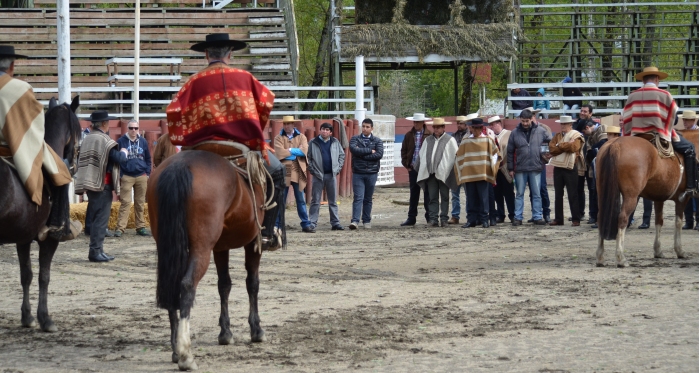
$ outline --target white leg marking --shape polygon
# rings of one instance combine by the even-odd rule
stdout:
[[[618,236],[616,242],[616,251],[617,267],[625,267],[629,266],[629,265],[624,255],[624,242],[626,229],[622,228],[623,229],[618,229]]]
[[[662,225],[656,224],[655,227],[655,236],[653,249],[654,251],[654,257],[657,258],[663,258],[664,256],[661,250],[660,238],[661,234]]]
[[[687,257],[682,248],[681,241],[681,233],[682,225],[683,221],[681,217],[676,216],[675,220],[674,235],[674,250],[678,258],[686,259]]]

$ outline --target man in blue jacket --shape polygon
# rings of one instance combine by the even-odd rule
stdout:
[[[363,119],[362,125],[361,134],[352,137],[349,144],[351,155],[352,153],[353,187],[353,196],[354,194],[351,223],[348,227],[352,230],[357,229],[361,214],[364,228],[367,229],[371,228],[371,218],[372,200],[375,186],[380,168],[380,162],[384,152],[382,140],[372,134],[373,128],[373,121],[370,119]]]
[[[146,227],[144,216],[145,206],[145,199],[147,184],[152,168],[152,161],[147,141],[139,135],[139,123],[135,120],[131,120],[127,126],[127,134],[123,135],[117,142],[120,148],[124,148],[128,150],[128,155],[126,161],[121,162],[120,195],[121,205],[119,211],[117,226],[114,233],[115,237],[121,237],[126,228],[131,209],[132,201],[132,191],[133,189],[136,232],[137,235],[146,236],[150,236],[150,232]]]

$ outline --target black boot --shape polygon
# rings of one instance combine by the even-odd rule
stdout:
[[[681,195],[679,199],[682,202],[691,197],[697,197],[698,193],[698,166],[694,151],[690,150],[685,152],[684,157],[685,168],[686,178],[686,189]]]
[[[105,253],[103,249],[100,249],[100,252],[104,258],[105,258],[109,261],[110,261],[114,260],[114,256],[108,255],[110,254]]]
[[[103,255],[100,249],[90,249],[89,253],[88,258],[90,262],[107,262],[110,260],[109,259]]]

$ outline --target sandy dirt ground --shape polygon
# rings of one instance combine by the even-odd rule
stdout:
[[[408,189],[389,188],[376,190],[372,230],[331,231],[324,205],[316,234],[302,233],[294,209],[288,209],[289,249],[264,254],[261,267],[260,318],[268,341],[251,345],[247,321],[248,307],[242,250],[233,251],[231,260],[233,283],[230,305],[234,344],[226,346],[217,345],[219,302],[213,261],[198,290],[191,321],[193,346],[200,372],[601,372],[698,372],[698,231],[683,231],[682,240],[689,259],[676,259],[672,249],[671,203],[666,204],[662,243],[667,259],[653,259],[653,230],[631,229],[626,237],[629,269],[614,267],[614,242],[607,244],[605,268],[595,268],[597,232],[584,225],[580,227],[498,226],[490,228],[429,228],[422,222],[409,229],[397,226],[406,218],[407,206],[392,202],[408,200]],[[51,334],[20,327],[21,288],[16,253],[12,245],[0,247],[0,372],[157,372],[178,370],[170,361],[168,313],[155,307],[155,245],[152,238],[139,237],[130,229],[122,239],[106,239],[105,250],[117,259],[107,265],[87,262],[88,240],[84,236],[60,246],[54,260],[50,286],[49,309],[59,331]],[[32,249],[35,277],[32,287],[32,309],[37,312],[37,248]],[[340,207],[342,224],[349,224],[352,200],[343,198]],[[641,203],[636,216],[641,219]]]

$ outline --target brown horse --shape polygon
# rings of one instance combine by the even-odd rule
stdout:
[[[148,209],[153,235],[157,243],[158,263],[157,286],[157,306],[168,310],[171,330],[172,361],[178,363],[180,370],[193,370],[197,368],[191,351],[189,320],[197,286],[208,268],[212,251],[218,275],[218,287],[221,303],[219,344],[229,344],[233,341],[228,312],[228,299],[231,288],[231,278],[229,274],[229,249],[244,247],[245,254],[246,282],[250,305],[248,318],[252,342],[262,342],[264,336],[258,313],[259,267],[262,252],[255,249],[260,227],[256,221],[256,212],[261,223],[265,212],[261,207],[264,195],[263,188],[256,188],[252,192],[247,181],[236,171],[229,161],[213,153],[197,150],[186,150],[166,159],[151,176],[147,190]],[[276,208],[268,212],[276,215]],[[280,195],[281,185],[275,195]],[[180,310],[179,321],[176,310]],[[267,193],[271,189],[268,182]]]
[[[683,156],[679,154],[666,158],[661,158],[653,144],[645,138],[633,136],[616,139],[603,147],[597,157],[596,182],[598,194],[599,214],[598,218],[599,230],[598,248],[596,254],[598,266],[604,266],[604,240],[616,239],[616,258],[618,267],[625,267],[629,265],[624,255],[624,239],[629,217],[634,210],[640,196],[654,201],[656,234],[653,247],[655,258],[663,258],[660,242],[660,234],[663,223],[663,205],[666,200],[673,200],[675,204],[675,222],[674,249],[678,258],[688,258],[681,246],[681,229],[684,208],[689,199],[682,202],[679,199],[686,187]],[[698,131],[678,131],[681,133],[698,148]]]
[[[64,230],[48,236],[45,240],[39,242],[39,293],[37,315],[41,330],[54,333],[57,329],[49,315],[47,303],[51,263],[59,242],[56,237],[68,233],[69,213],[69,185],[58,187],[46,183],[42,195],[42,204],[38,206],[33,203],[21,182],[16,171],[0,159],[0,244],[15,243],[20,267],[20,278],[23,290],[23,300],[21,308],[21,324],[25,327],[34,327],[36,323],[30,309],[29,290],[33,276],[31,266],[30,249],[32,241],[36,240],[40,229],[47,225],[64,226]],[[81,131],[75,111],[79,105],[79,97],[75,96],[70,106],[66,104],[58,105],[55,99],[51,100],[48,110],[45,115],[45,131],[44,140],[57,154],[61,155],[69,169],[73,172],[77,157],[77,146]]]

